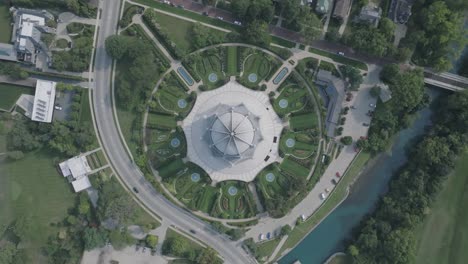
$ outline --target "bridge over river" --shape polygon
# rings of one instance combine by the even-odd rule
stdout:
[[[463,77],[455,74],[446,72],[442,73],[436,73],[426,69],[424,72],[424,83],[441,88],[453,91],[462,91],[468,88],[468,78]]]

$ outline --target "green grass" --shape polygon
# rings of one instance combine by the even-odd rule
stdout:
[[[228,47],[227,48],[227,74],[233,76],[238,74],[238,47],[234,46],[230,46]]]
[[[140,131],[134,124],[139,117],[140,119],[140,115],[135,111],[122,109],[123,108],[116,107],[118,119],[118,122],[124,138],[133,156],[137,156],[137,148],[139,147],[136,142],[132,139],[132,135],[136,133],[140,134]]]
[[[81,114],[80,121],[83,122],[92,122],[91,106],[90,105],[88,90],[85,91],[81,93]]]
[[[220,210],[215,210],[214,216],[220,216],[224,218],[246,218],[254,216],[256,212],[255,206],[252,195],[245,185],[235,181],[229,181],[224,183],[223,187],[221,189],[222,193],[221,197],[219,201],[219,206]],[[238,191],[236,195],[231,196],[228,192],[228,190],[231,186],[236,187]]]
[[[345,198],[349,184],[354,181],[370,158],[370,154],[365,152],[361,152],[355,159],[351,166],[348,169],[346,173],[342,178],[324,203],[318,209],[315,213],[304,222],[294,228],[289,235],[288,238],[283,245],[280,251],[279,255],[285,250],[289,248],[293,248],[301,239],[309,233],[311,229],[315,227],[322,219],[326,217],[337,204]]]
[[[8,6],[7,6],[4,1],[0,2],[0,32],[2,32],[0,35],[0,42],[3,43],[10,43],[11,41],[11,32],[12,34],[11,20]]]
[[[205,52],[201,54],[201,58],[195,63],[196,71],[199,76],[203,81],[204,85],[206,85],[208,89],[213,89],[218,87],[224,84],[224,80],[225,76],[224,76],[222,64],[223,64],[223,58],[220,58],[219,54],[210,54],[210,52]],[[214,83],[209,80],[209,75],[212,73],[216,74],[217,79]]]
[[[301,89],[298,85],[294,84],[288,84],[283,88],[281,90],[281,94],[274,100],[273,107],[277,113],[281,116],[285,115],[289,113],[297,111],[303,108],[307,101],[308,94],[305,89]],[[279,107],[279,102],[283,99],[287,101],[287,107],[283,108]]]
[[[269,166],[260,172],[258,177],[256,177],[257,187],[258,191],[263,195],[264,199],[274,199],[281,198],[288,183],[287,178],[280,172],[276,166]],[[273,182],[269,182],[266,180],[266,176],[268,173],[272,173],[275,175],[275,179]]]
[[[181,159],[177,159],[167,164],[160,167],[158,171],[159,171],[159,175],[161,175],[161,177],[166,178],[175,176],[182,171],[185,167],[185,165]]]
[[[292,159],[288,157],[281,162],[280,169],[285,172],[296,176],[303,177],[307,177],[309,173],[310,170],[307,168],[301,165]]]
[[[417,244],[414,264],[465,263],[468,258],[468,220],[468,212],[465,207],[468,203],[468,152],[466,152],[457,162],[454,172],[448,178],[443,189],[437,197],[431,209],[430,213],[426,218],[424,222],[418,229],[415,236]]]
[[[8,84],[0,83],[0,109],[8,110],[14,105],[21,94],[34,94],[35,89],[31,87],[12,85],[13,84]]]
[[[314,136],[309,134],[305,132],[296,132],[288,131],[282,135],[280,139],[280,143],[279,147],[282,152],[286,154],[292,154],[296,157],[301,158],[306,158],[313,154],[317,147],[318,143],[314,142],[317,140]],[[294,139],[295,143],[293,147],[287,147],[286,142],[289,138]]]
[[[262,80],[269,79],[274,74],[281,64],[274,58],[266,54],[259,52],[253,53],[244,57],[246,58],[243,62],[243,74],[240,80],[243,85],[249,88],[255,88]],[[253,73],[257,75],[257,79],[254,83],[249,81],[248,76]]]
[[[368,69],[367,64],[363,63],[363,62],[352,59],[336,54],[325,51],[310,47],[309,50],[310,52],[314,53],[330,58],[336,62],[338,63],[350,65],[355,67],[359,69],[367,71]]]
[[[281,240],[281,239],[277,238],[279,239],[275,239],[267,241],[262,243],[258,243],[257,246],[258,246],[257,251],[258,254],[260,259],[264,257],[270,257],[277,246]]]
[[[177,123],[174,117],[175,116],[167,115],[163,115],[151,113],[149,113],[148,116],[148,121],[147,125],[152,128],[167,129],[175,129],[177,125]]]
[[[293,116],[290,119],[290,125],[293,130],[298,130],[311,129],[317,127],[318,121],[315,113],[304,113],[306,114],[301,114]]]
[[[52,161],[54,157],[53,154],[43,151],[39,151],[32,153],[26,154],[24,159],[13,162],[9,162],[0,160],[0,225],[4,224],[9,225],[17,218],[23,216],[31,217],[32,221],[31,229],[24,238],[27,255],[37,263],[49,263],[41,254],[41,249],[46,243],[49,236],[55,236],[59,228],[49,225],[63,220],[67,215],[67,210],[73,206],[75,196],[71,189],[71,186],[58,172]]]

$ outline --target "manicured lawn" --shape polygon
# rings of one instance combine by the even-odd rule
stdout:
[[[298,130],[311,129],[317,127],[317,118],[315,114],[316,113],[308,113],[304,114],[301,114],[293,116],[290,119],[290,125],[293,130]]]
[[[224,186],[223,186],[221,191],[222,195],[219,201],[219,211],[220,215],[224,218],[246,218],[254,216],[256,212],[256,210],[252,195],[245,184],[234,181],[224,182]],[[231,196],[228,191],[232,187],[237,188],[237,194]]]
[[[309,95],[307,91],[294,84],[289,84],[281,90],[281,94],[274,100],[273,107],[276,113],[277,113],[281,116],[285,115],[289,113],[297,111],[303,108],[307,102],[307,98]],[[282,105],[280,107],[280,101]]]
[[[57,41],[56,39],[55,45],[57,48],[61,48],[63,49],[68,47],[68,40],[64,39],[58,39]]]
[[[280,166],[280,169],[285,172],[291,174],[295,176],[306,177],[307,177],[309,173],[309,169],[305,167],[304,167],[292,159],[288,157],[289,158],[284,159]]]
[[[224,79],[225,77],[223,71],[223,59],[219,53],[214,54],[210,54],[209,52],[202,53],[200,58],[195,65],[196,71],[199,76],[203,81],[203,82],[207,87],[209,89],[213,89],[218,87],[224,84]],[[213,73],[216,78],[211,80],[209,78]]]
[[[159,168],[159,172],[160,176],[164,178],[173,177],[177,176],[185,167],[185,165],[180,158],[175,160]]]
[[[0,33],[1,31],[0,38],[0,42],[3,43],[10,43],[11,41],[11,32],[12,34],[11,20],[8,7],[4,1],[0,2]]]
[[[259,243],[257,244],[258,248],[257,247],[257,252],[260,258],[265,257],[270,257],[270,256],[276,248],[279,243],[282,240],[278,238],[279,239],[275,239],[261,243]]]
[[[175,116],[168,115],[164,115],[152,113],[148,113],[148,121],[147,126],[151,128],[168,129],[174,129],[177,125],[177,123],[174,117]]]
[[[436,199],[427,217],[416,233],[415,236],[417,242],[416,253],[414,264],[466,263],[468,256],[468,218],[468,212],[466,208],[468,201],[468,151],[458,160],[455,170],[449,177],[445,183],[444,187]]]
[[[277,65],[273,63],[273,58],[266,57],[269,55],[261,53],[254,53],[254,54],[247,56],[243,63],[243,74],[242,76],[243,82],[249,85],[248,87],[255,86],[270,75],[274,73],[277,69]],[[248,79],[250,74],[257,74],[257,79],[253,82]]]
[[[281,199],[281,198],[288,183],[287,177],[278,170],[276,166],[269,166],[260,172],[256,178],[257,186],[257,191],[261,193],[264,199]],[[274,174],[275,179],[271,182],[266,181],[266,175],[270,173]]]
[[[217,188],[210,186],[206,185],[203,190],[202,194],[197,196],[194,200],[193,198],[192,206],[203,212],[210,213],[214,206],[216,201],[219,194],[219,192]]]
[[[195,102],[196,97],[191,95],[185,91],[185,87],[179,80],[175,74],[170,74],[165,78],[165,82],[158,89],[154,97],[158,104],[165,110],[169,112],[175,112],[180,114],[184,116],[188,114],[192,107]],[[181,101],[179,106],[179,100]]]
[[[230,46],[228,47],[227,48],[227,74],[233,76],[238,74],[238,48],[235,46]]]
[[[315,227],[318,223],[330,213],[333,208],[335,208],[338,203],[343,200],[346,194],[346,191],[349,185],[359,174],[364,166],[370,158],[370,154],[362,151],[349,168],[346,173],[339,182],[327,199],[319,209],[310,217],[304,222],[297,226],[293,228],[286,241],[283,245],[279,253],[280,254],[285,250],[289,248],[293,248],[303,237],[309,233],[311,229]]]
[[[92,122],[91,108],[89,98],[88,90],[85,90],[81,95],[81,108],[82,106],[81,112],[81,116],[80,121],[83,122]]]
[[[52,223],[56,223],[63,220],[67,215],[67,210],[73,206],[74,202],[75,196],[71,189],[71,185],[60,175],[53,163],[54,155],[45,151],[40,151],[24,155],[24,159],[13,162],[8,162],[0,159],[0,225],[4,224],[9,225],[18,217],[30,217],[32,222],[31,229],[24,238],[27,254],[34,263],[49,263],[45,258],[41,256],[42,248],[46,243],[49,236],[55,236],[59,229],[50,225]]]
[[[306,158],[313,154],[317,147],[318,143],[318,139],[316,139],[311,135],[305,132],[296,132],[288,131],[281,135],[280,142],[280,149],[283,153],[288,154],[292,154],[299,158]],[[288,139],[294,140],[294,146],[290,147],[286,144]]]
[[[35,89],[31,87],[12,85],[13,84],[8,84],[0,83],[0,108],[3,109],[8,110],[14,105],[21,94],[34,94],[35,90]]]
[[[194,23],[180,19],[175,17],[160,13],[158,13],[157,20],[161,27],[166,29],[167,32],[169,32],[169,37],[177,46],[179,48],[188,52],[194,51],[195,50],[192,43],[192,35],[191,30]],[[209,29],[210,33],[218,35],[217,39],[223,39],[225,34],[224,32],[210,28]]]

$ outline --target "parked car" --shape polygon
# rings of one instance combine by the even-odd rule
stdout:
[[[142,252],[143,254],[146,250],[146,247],[143,247]]]
[[[261,233],[260,232],[259,239],[260,241],[265,240],[265,235]]]
[[[216,17],[220,20],[224,20],[224,18],[220,16]]]
[[[368,127],[369,127],[369,124],[367,123],[363,123],[363,126]]]
[[[166,4],[170,4],[170,1],[164,0],[163,2]]]
[[[325,190],[326,193],[329,193],[330,191],[329,187],[328,189],[327,187]]]
[[[370,105],[369,103],[369,106],[375,108],[376,106],[376,105],[371,103]]]
[[[267,239],[269,240],[271,238],[271,234],[269,231],[266,236]]]
[[[135,187],[133,187],[133,191],[136,193],[139,193],[138,189]]]
[[[339,51],[337,54],[341,56],[344,56],[345,55],[344,52]]]
[[[333,185],[336,185],[337,183],[338,182],[334,179],[331,180],[331,181]]]
[[[336,172],[335,176],[336,174],[336,177],[340,178],[341,176],[339,172]]]
[[[55,105],[54,109],[55,107],[55,110],[62,110],[63,109],[60,105],[56,104],[58,105]]]
[[[192,229],[189,230],[189,231],[194,234],[196,234],[196,231]]]
[[[202,13],[204,16],[208,16],[209,15],[208,12],[206,12],[206,11]]]
[[[323,200],[326,198],[326,195],[323,193],[320,194],[320,199]]]
[[[243,24],[239,21],[234,21],[234,24],[241,26]]]

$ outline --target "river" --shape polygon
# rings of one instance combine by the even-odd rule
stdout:
[[[400,131],[395,137],[394,142],[390,151],[382,154],[372,160],[364,170],[351,188],[350,193],[346,200],[339,206],[296,247],[278,262],[281,264],[287,264],[292,263],[296,260],[300,260],[304,264],[321,264],[331,255],[336,252],[345,250],[344,245],[345,240],[350,237],[353,228],[356,227],[364,216],[372,211],[376,203],[381,195],[386,192],[388,183],[393,173],[406,162],[406,146],[410,145],[411,141],[424,134],[425,127],[430,124],[430,119],[432,110],[428,107],[421,110],[416,116],[412,127]],[[442,93],[442,90],[435,88],[426,89],[433,99]]]

